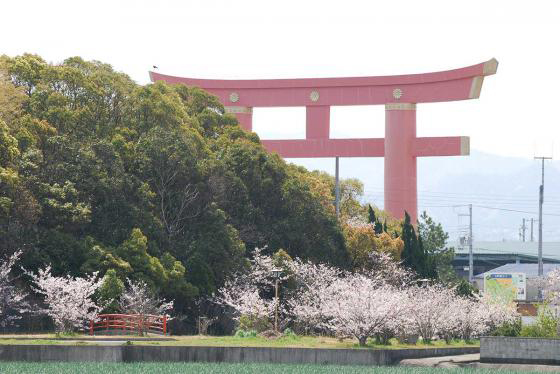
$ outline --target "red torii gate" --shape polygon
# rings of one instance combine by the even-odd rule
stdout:
[[[469,155],[469,137],[416,137],[416,103],[423,103],[462,100],[479,98],[484,77],[496,73],[498,64],[496,58],[483,63],[454,70],[421,74],[367,77],[286,79],[240,80],[219,80],[184,78],[150,72],[150,80],[184,84],[199,87],[217,96],[224,105],[228,113],[234,113],[245,130],[252,130],[252,108],[257,107],[283,107],[306,106],[306,138],[291,140],[263,140],[264,147],[286,158],[346,157],[384,157],[384,208],[397,218],[402,218],[406,210],[414,223],[417,218],[417,157]],[[330,139],[330,106],[361,105],[374,105],[385,104],[385,138]]]

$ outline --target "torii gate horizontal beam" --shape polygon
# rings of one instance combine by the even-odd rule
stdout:
[[[497,60],[492,59],[486,62],[463,68],[440,72],[406,75],[335,78],[274,79],[252,80],[221,80],[199,79],[179,77],[150,72],[151,81],[161,80],[171,83],[181,83],[202,88],[218,96],[225,106],[232,105],[239,107],[273,107],[325,105],[332,106],[355,105],[375,105],[396,102],[416,103],[449,101],[479,98],[484,76],[495,74],[497,69]]]
[[[302,139],[280,140],[262,140],[263,145],[271,152],[275,152],[286,158],[306,158],[337,157],[385,157],[384,147],[385,143],[385,138],[346,138],[344,139]],[[441,156],[450,156],[469,155],[469,137],[423,137],[414,139],[413,156],[418,157]]]
[[[416,104],[434,102],[472,99],[479,98],[484,77],[496,73],[498,64],[495,58],[483,63],[454,70],[422,74],[368,77],[287,79],[243,80],[216,80],[185,78],[150,72],[151,81],[161,80],[170,83],[181,83],[202,88],[217,96],[225,107],[226,112],[234,114],[245,129],[252,131],[252,107],[306,106],[306,139],[276,140],[262,140],[263,145],[270,151],[276,152],[286,158],[343,157],[384,157],[385,209],[397,218],[403,218],[405,210],[410,214],[412,222],[417,222],[417,200],[416,157],[469,155],[469,137],[416,137]],[[330,139],[330,107],[338,105],[370,105],[385,104],[385,139]]]

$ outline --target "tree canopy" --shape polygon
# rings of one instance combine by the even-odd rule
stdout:
[[[341,229],[334,214],[330,190],[321,177],[302,168],[287,164],[278,155],[269,153],[263,148],[257,135],[242,130],[233,116],[226,114],[217,98],[197,88],[159,83],[140,86],[107,64],[72,57],[59,64],[49,64],[37,55],[26,54],[18,57],[2,56],[0,60],[0,250],[5,256],[23,248],[22,265],[32,271],[50,264],[54,274],[80,275],[85,272],[114,270],[118,278],[144,282],[166,296],[178,300],[176,307],[185,308],[190,297],[211,292],[223,284],[226,275],[246,264],[246,259],[254,248],[267,246],[271,254],[282,247],[289,255],[312,260],[320,260],[344,267],[350,263]]]

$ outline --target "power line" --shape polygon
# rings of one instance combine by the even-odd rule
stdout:
[[[507,211],[521,213],[536,215],[538,215],[538,213],[534,212],[525,211],[510,209],[503,208],[493,207],[478,205],[472,205],[481,208],[490,209],[494,210]],[[560,214],[554,214],[548,213],[550,214],[544,214],[543,212],[543,215],[552,216],[556,216],[560,217]]]
[[[482,197],[486,198],[507,199],[534,201],[534,196],[530,195],[518,195],[504,196],[503,194],[479,193],[471,193],[449,192],[438,191],[422,190],[418,190],[416,192],[431,195],[452,195],[451,198],[454,195],[468,197]],[[377,188],[373,187],[373,188],[364,189],[364,192],[368,191],[376,193],[381,192],[381,193],[385,190],[382,188]],[[412,189],[400,188],[396,187],[391,189],[393,191],[409,191]],[[555,196],[547,196],[548,199],[556,199],[560,200],[560,194]]]
[[[533,203],[522,200],[517,201],[513,200],[509,200],[501,201],[498,199],[489,198],[485,199],[477,199],[457,197],[447,197],[425,196],[420,195],[417,199],[420,201],[435,202],[444,202],[453,203],[473,201],[477,201],[482,204],[490,202],[494,202],[500,205],[530,206],[534,206],[534,198]],[[363,196],[377,198],[381,199],[385,195],[382,193],[364,193]],[[548,204],[560,209],[560,202],[553,202]],[[463,205],[469,205],[467,203]]]
[[[421,203],[418,204],[419,207],[446,207],[451,208],[456,207],[467,206],[470,204],[452,204],[453,202],[444,201],[439,200],[434,200],[432,201],[430,200],[423,204]],[[513,209],[497,207],[493,207],[482,205],[474,204],[472,205],[481,208],[496,210],[514,212],[534,215],[538,215],[538,213],[529,211]],[[560,214],[550,213],[543,213],[543,215],[550,216],[556,216],[560,217]],[[399,202],[404,202],[404,200],[399,200],[391,199],[389,200],[384,200],[382,201]],[[374,200],[380,200],[383,198],[374,198]],[[443,203],[441,205],[436,203],[440,201]],[[366,196],[374,197],[370,195],[366,195]]]
[[[480,199],[474,198],[464,197],[428,196],[418,195],[418,200],[437,201],[461,202],[464,201],[479,201],[482,203],[487,203],[488,201],[495,202],[501,205],[534,205],[534,198],[532,201],[520,200],[502,200],[494,198],[488,198]],[[362,194],[362,196],[366,196],[382,198],[385,194],[381,192],[369,193],[367,192]],[[560,202],[553,202],[550,204],[554,205],[559,206]]]
[[[495,249],[491,249],[479,247],[475,247],[474,250],[479,251],[484,251],[509,254],[515,255],[519,255],[534,256],[533,254],[523,252]],[[548,258],[560,259],[559,255],[557,254],[549,254],[547,253],[542,255]]]

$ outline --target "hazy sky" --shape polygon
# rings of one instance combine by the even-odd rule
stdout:
[[[560,56],[559,52],[560,16],[557,2],[475,1],[263,1],[68,1],[5,1],[0,6],[0,53],[14,55],[29,52],[37,53],[53,63],[75,55],[103,61],[128,74],[139,83],[147,83],[151,65],[157,65],[162,73],[193,77],[222,78],[271,78],[379,75],[417,73],[451,69],[479,63],[494,57],[500,61],[497,75],[486,78],[480,100],[449,103],[423,104],[418,107],[418,136],[470,135],[472,148],[503,155],[532,158],[537,144],[538,151],[549,153],[553,140],[556,155],[560,155],[560,121],[558,117]],[[332,108],[332,137],[383,136],[383,107]],[[261,109],[255,110],[255,129],[263,138],[284,137],[304,137],[304,111],[300,107],[289,110]]]
[[[148,71],[156,64],[161,73],[190,77],[231,79],[360,76],[419,73],[459,68],[497,58],[500,63],[497,74],[486,78],[480,99],[448,103],[420,104],[417,110],[418,136],[470,136],[472,149],[500,155],[532,159],[536,151],[560,157],[560,92],[560,3],[553,1],[499,1],[495,0],[445,1],[420,0],[412,1],[313,1],[217,0],[195,1],[25,1],[6,0],[0,4],[0,54],[16,55],[26,52],[36,53],[55,63],[76,55],[109,63],[141,84],[148,83]],[[436,170],[466,172],[457,163],[439,159],[419,161],[419,207],[425,208],[453,234],[457,229],[455,207],[423,207],[433,200],[424,190],[459,194],[466,204],[490,197],[466,195],[476,190],[476,179],[465,184],[457,191],[447,191],[443,185],[427,186]],[[382,137],[384,133],[384,107],[333,107],[331,113],[331,137]],[[305,108],[275,108],[254,110],[254,130],[263,138],[303,138],[305,134]],[[382,207],[383,160],[341,159],[342,177],[357,177],[365,181],[366,198]],[[475,225],[475,237],[482,239],[516,239],[519,223],[527,214],[496,210],[489,229],[501,223],[503,231],[495,235],[483,234]],[[524,184],[533,185],[535,206],[523,206],[513,187],[508,191],[518,204],[494,202],[494,206],[536,211],[540,169],[537,161],[530,161],[535,175]],[[560,191],[548,188],[545,192],[545,212],[560,214]],[[334,160],[294,160],[311,168],[334,171]],[[545,240],[558,239],[558,225],[550,218],[545,223]],[[488,216],[491,211],[477,211],[475,217]],[[474,156],[467,159],[479,163]]]

